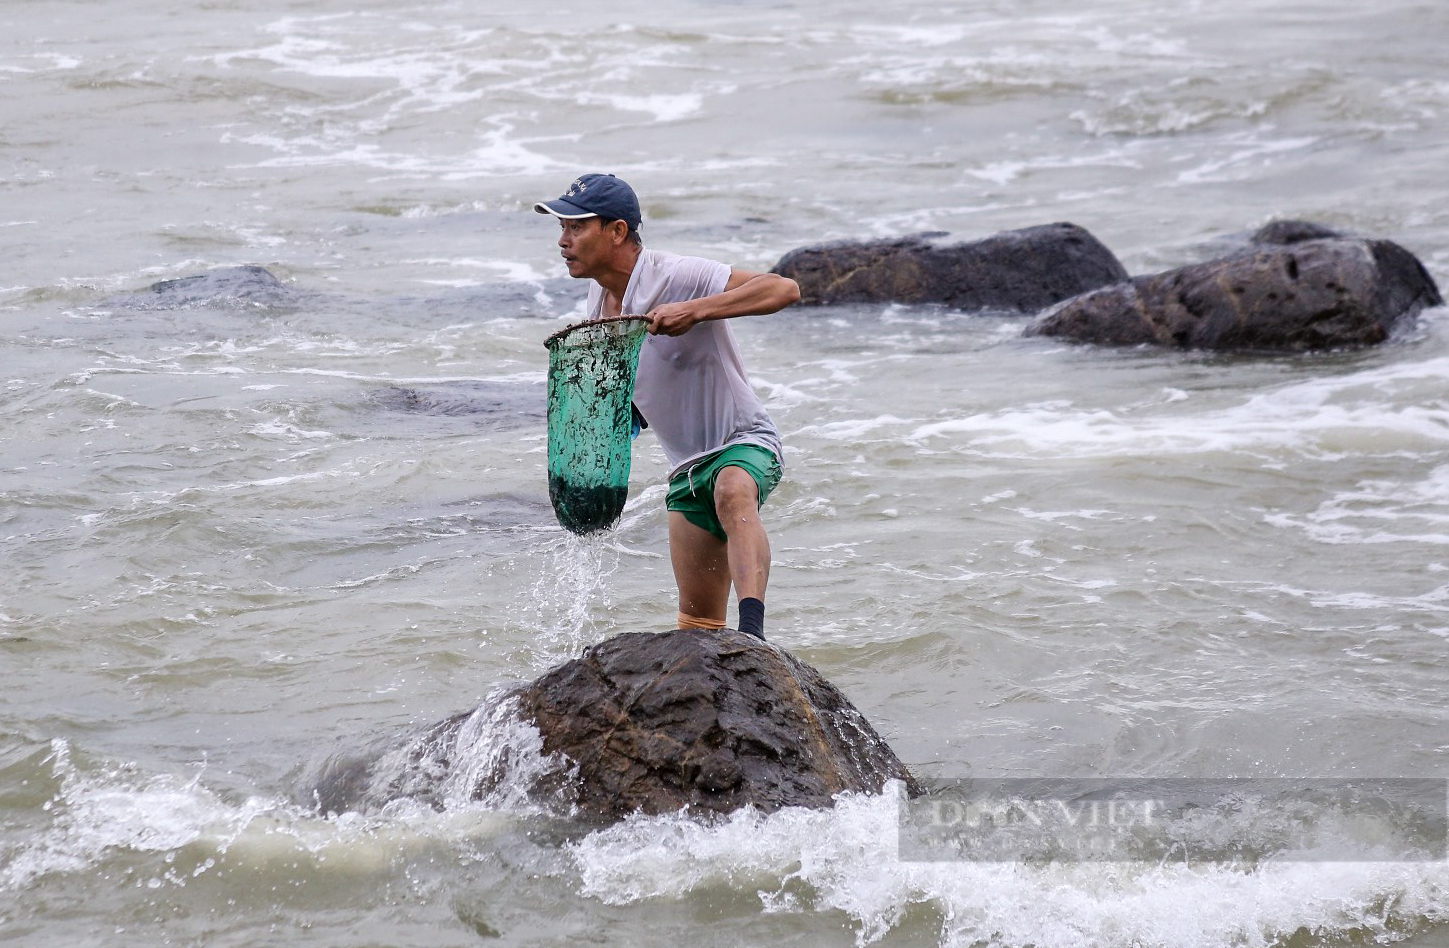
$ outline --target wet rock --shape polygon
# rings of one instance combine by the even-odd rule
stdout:
[[[914,778],[861,714],[816,671],[779,648],[739,632],[625,633],[594,647],[525,687],[518,695],[522,712],[542,733],[544,753],[564,755],[578,766],[569,801],[583,814],[614,820],[636,811],[654,814],[679,810],[725,813],[749,804],[768,812],[787,806],[827,807],[841,791],[879,792],[887,780],[901,780],[914,787]]]
[[[1271,222],[1255,231],[1249,241],[1254,244],[1277,245],[1289,245],[1310,240],[1341,238],[1345,235],[1323,225],[1308,221],[1296,220]]]
[[[943,233],[925,233],[889,240],[863,242],[843,241],[802,248],[786,253],[773,270],[795,280],[800,286],[803,304],[826,304],[866,302],[939,303],[963,310],[1012,310],[1031,313],[1084,292],[1127,279],[1127,273],[1115,256],[1085,229],[1071,223],[1057,223],[999,233],[982,240],[964,243],[942,243]]]
[[[1043,313],[1025,330],[1027,335],[1059,336],[1085,342],[1130,345],[1150,343],[1177,347],[1225,350],[1306,351],[1360,346],[1382,342],[1397,326],[1425,308],[1444,302],[1433,280],[1416,257],[1392,241],[1307,237],[1304,230],[1284,227],[1269,233],[1278,244],[1266,243],[1214,260],[1124,282],[1075,297]]]
[[[401,742],[329,758],[300,780],[300,794],[324,812],[380,808],[403,798],[441,808],[480,798],[494,803],[524,800],[591,821],[614,821],[635,812],[658,814],[686,809],[697,814],[726,813],[748,805],[770,812],[786,806],[828,807],[841,791],[880,792],[888,780],[902,780],[912,794],[920,791],[912,775],[859,712],[816,671],[779,648],[733,630],[718,632],[625,633],[595,646],[534,681],[494,696],[477,711],[457,715]]]

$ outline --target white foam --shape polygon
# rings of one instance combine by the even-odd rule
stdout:
[[[829,811],[789,808],[767,816],[749,808],[710,822],[677,815],[631,818],[564,847],[584,895],[612,904],[684,899],[719,887],[755,895],[763,912],[801,916],[802,923],[832,925],[832,912],[848,919],[861,946],[882,940],[919,906],[935,913],[939,946],[1028,946],[1222,948],[1276,945],[1305,928],[1326,939],[1381,936],[1449,918],[1449,865],[1440,860],[1390,861],[1415,854],[1391,816],[1316,816],[1318,811],[1277,805],[1191,808],[1161,829],[1161,839],[1198,851],[1233,852],[1245,841],[1261,855],[1249,863],[1147,859],[1134,862],[923,862],[902,860],[898,839],[901,788],[893,783],[881,795],[843,794]],[[49,825],[4,853],[0,891],[18,891],[49,875],[85,872],[123,852],[159,854],[149,886],[183,885],[225,859],[254,866],[291,866],[308,854],[329,872],[391,872],[399,854],[473,842],[507,825],[507,811],[538,811],[522,792],[530,777],[557,764],[544,758],[537,732],[519,723],[509,702],[489,699],[460,729],[446,756],[461,765],[446,775],[443,814],[401,799],[374,818],[351,813],[322,820],[280,801],[256,798],[229,804],[193,778],[147,775],[128,767],[86,768],[74,764],[66,741],[52,742],[51,765],[62,787],[46,810],[54,815]],[[471,799],[476,786],[501,768],[511,780],[479,803]],[[1344,853],[1380,855],[1382,862],[1344,861]],[[183,848],[194,850],[186,860],[170,858]]]
[[[1432,127],[1442,120],[1443,115],[1449,110],[1449,82],[1431,79],[1414,79],[1385,88],[1378,94],[1381,101],[1411,119],[1414,123]],[[1411,125],[1388,126],[1384,123],[1369,126],[1386,132],[1393,128],[1402,129],[1415,127]]]
[[[0,869],[0,890],[16,890],[49,873],[80,872],[115,850],[161,852],[174,850],[205,837],[232,838],[259,815],[272,809],[273,804],[252,800],[239,808],[224,805],[194,779],[186,782],[171,776],[144,777],[118,770],[96,775],[83,774],[72,764],[70,744],[58,739],[51,744],[51,765],[62,780],[58,798],[45,808],[59,814],[48,830],[10,854]]]
[[[247,429],[250,433],[267,438],[278,438],[291,442],[302,440],[326,440],[334,437],[332,433],[321,430],[307,430],[292,424],[274,420],[251,426]]]
[[[826,401],[825,397],[812,395],[803,389],[819,383],[820,379],[801,379],[781,382],[757,374],[751,381],[753,386],[764,402],[770,406],[773,411],[782,411],[809,403],[820,403]]]
[[[432,177],[451,181],[560,172],[563,165],[531,147],[536,143],[515,134],[516,115],[502,111],[473,118],[470,136],[482,143],[469,152],[451,154],[390,149],[378,143],[379,137],[430,114],[517,99],[518,92],[577,101],[575,93],[558,88],[572,84],[559,66],[572,61],[539,37],[515,33],[504,35],[491,28],[468,31],[453,26],[410,24],[403,30],[389,13],[359,13],[284,18],[265,27],[276,41],[262,47],[225,53],[209,60],[224,69],[241,68],[260,62],[274,69],[335,81],[336,96],[317,104],[294,104],[289,111],[301,117],[315,116],[324,124],[322,131],[294,134],[226,132],[222,141],[257,146],[276,154],[258,163],[259,167],[316,167],[354,165],[383,172],[389,177]],[[649,94],[599,102],[677,117],[698,107],[691,94]],[[555,142],[568,137],[549,132],[543,140]],[[533,121],[532,113],[523,113],[522,120]]]
[[[894,791],[878,797],[845,794],[832,811],[789,809],[767,816],[747,808],[718,823],[706,824],[676,816],[636,818],[595,833],[570,847],[586,893],[613,905],[685,897],[694,891],[721,886],[756,894],[763,910],[819,920],[823,912],[840,912],[852,920],[860,946],[882,940],[914,906],[930,906],[940,917],[939,946],[1058,946],[1116,948],[1127,945],[1185,948],[1269,948],[1305,928],[1327,938],[1354,932],[1386,933],[1398,925],[1449,916],[1441,895],[1449,881],[1449,867],[1438,861],[1384,863],[1266,860],[1252,867],[1234,864],[1145,862],[1009,863],[901,861],[897,848],[897,802]]]
[[[153,877],[144,881],[148,887],[182,886],[225,860],[253,867],[296,867],[298,856],[314,857],[317,872],[386,873],[394,869],[398,855],[430,849],[438,843],[470,845],[507,825],[512,817],[468,800],[442,814],[426,807],[399,805],[374,818],[348,813],[322,818],[283,800],[254,796],[233,804],[203,786],[200,772],[192,779],[140,773],[132,766],[84,766],[73,763],[70,745],[62,739],[52,742],[50,763],[62,786],[58,793],[43,809],[54,816],[50,824],[7,850],[0,850],[0,892],[19,891],[49,876],[86,872],[122,853],[156,854]],[[500,748],[512,741],[534,748],[518,731],[500,727],[490,740]],[[482,732],[472,734],[466,750],[473,753],[490,739]],[[175,858],[182,849],[194,851],[189,859]],[[548,761],[525,753],[522,761]],[[513,798],[497,794],[494,803]]]
[[[624,111],[641,112],[651,114],[657,122],[670,122],[685,118],[700,111],[703,104],[703,96],[697,93],[672,94],[657,93],[646,95],[636,95],[614,94],[610,95],[590,94],[579,97],[583,102],[603,105]]]
[[[865,436],[886,429],[904,424],[903,419],[890,415],[883,415],[878,417],[829,423],[803,427],[797,430],[796,435],[821,437],[831,440],[855,442],[865,440]],[[891,440],[889,433],[881,435],[880,440]]]
[[[222,141],[227,144],[246,144],[276,152],[277,156],[249,164],[231,165],[234,169],[261,168],[306,168],[354,165],[386,173],[384,178],[434,177],[453,182],[555,173],[572,168],[535,150],[531,141],[513,138],[513,126],[491,119],[498,128],[476,132],[484,143],[466,154],[437,156],[393,151],[340,134],[335,140],[306,136],[287,138],[265,134],[223,134]]]
[[[80,67],[84,61],[72,55],[61,53],[31,53],[28,58],[38,64],[33,67],[8,64],[0,64],[0,73],[6,73],[18,75],[29,75],[47,71],[69,71]]]
[[[540,383],[547,378],[544,370],[495,376],[393,376],[359,373],[343,370],[331,370],[315,368],[281,369],[278,374],[294,374],[390,385],[418,385],[485,382],[490,381]]]
[[[1341,376],[1318,377],[1260,392],[1237,404],[1209,404],[1207,399],[1170,397],[1153,403],[1115,409],[1080,407],[1068,400],[1055,400],[916,425],[902,436],[925,446],[943,438],[963,443],[973,452],[1002,457],[1072,456],[1097,457],[1188,454],[1213,451],[1242,452],[1276,456],[1292,451],[1314,459],[1333,460],[1346,454],[1399,456],[1442,451],[1449,442],[1449,402],[1418,399],[1417,391],[1449,372],[1449,359],[1383,366]],[[883,420],[859,423],[861,432],[882,428]],[[850,434],[851,425],[837,422],[836,429]]]
[[[1035,199],[1025,195],[1013,195],[1013,201],[985,201],[969,204],[936,205],[923,209],[886,213],[875,216],[862,215],[862,222],[872,234],[883,237],[897,237],[902,233],[927,230],[946,230],[958,226],[960,221],[997,211],[1021,209],[1034,206]]]
[[[1373,480],[1361,482],[1351,490],[1338,493],[1306,515],[1270,514],[1264,519],[1275,526],[1299,529],[1318,542],[1337,544],[1419,543],[1442,546],[1449,543],[1449,464],[1434,468],[1422,481]]]
[[[1440,586],[1421,595],[1404,597],[1386,596],[1360,592],[1309,592],[1304,594],[1315,606],[1328,608],[1364,611],[1380,615],[1403,614],[1409,611],[1449,614],[1449,586]]]
[[[861,41],[870,41],[890,49],[910,48],[919,49],[950,45],[960,42],[973,34],[974,28],[965,24],[934,23],[929,26],[889,26],[875,25],[859,28],[851,32]]]
[[[1249,134],[1225,138],[1225,143],[1234,147],[1231,153],[1205,161],[1179,174],[1176,181],[1180,184],[1239,181],[1261,174],[1264,159],[1270,156],[1297,151],[1307,151],[1319,142],[1315,137],[1302,137],[1259,141]],[[1176,125],[1171,124],[1163,130],[1172,131],[1181,130]]]
[[[1023,173],[1050,170],[1088,168],[1119,168],[1136,171],[1144,166],[1139,158],[1129,156],[1124,149],[1111,149],[1102,152],[1090,151],[1082,154],[1057,156],[1036,156],[1030,159],[994,161],[976,168],[966,167],[962,172],[968,176],[1004,185],[1020,177]]]

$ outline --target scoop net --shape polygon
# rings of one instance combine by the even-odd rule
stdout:
[[[548,490],[558,522],[573,533],[586,534],[612,526],[621,514],[626,501],[631,460],[632,400],[639,354],[649,322],[643,317],[625,316],[576,324],[550,336],[545,342],[550,354],[548,381]]]

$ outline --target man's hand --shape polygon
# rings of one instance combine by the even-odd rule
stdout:
[[[798,301],[801,295],[795,281],[773,273],[758,273],[732,269],[725,290],[718,294],[693,300],[662,304],[645,315],[650,320],[649,333],[673,336],[681,335],[700,322],[711,319],[774,313]]]
[[[673,336],[681,335],[706,318],[701,309],[699,300],[662,304],[645,315],[651,321],[648,330],[651,334]]]

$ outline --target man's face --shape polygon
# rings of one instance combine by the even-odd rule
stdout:
[[[561,231],[558,243],[571,278],[590,278],[600,274],[612,255],[613,245],[612,237],[597,217],[576,220],[560,219]]]

